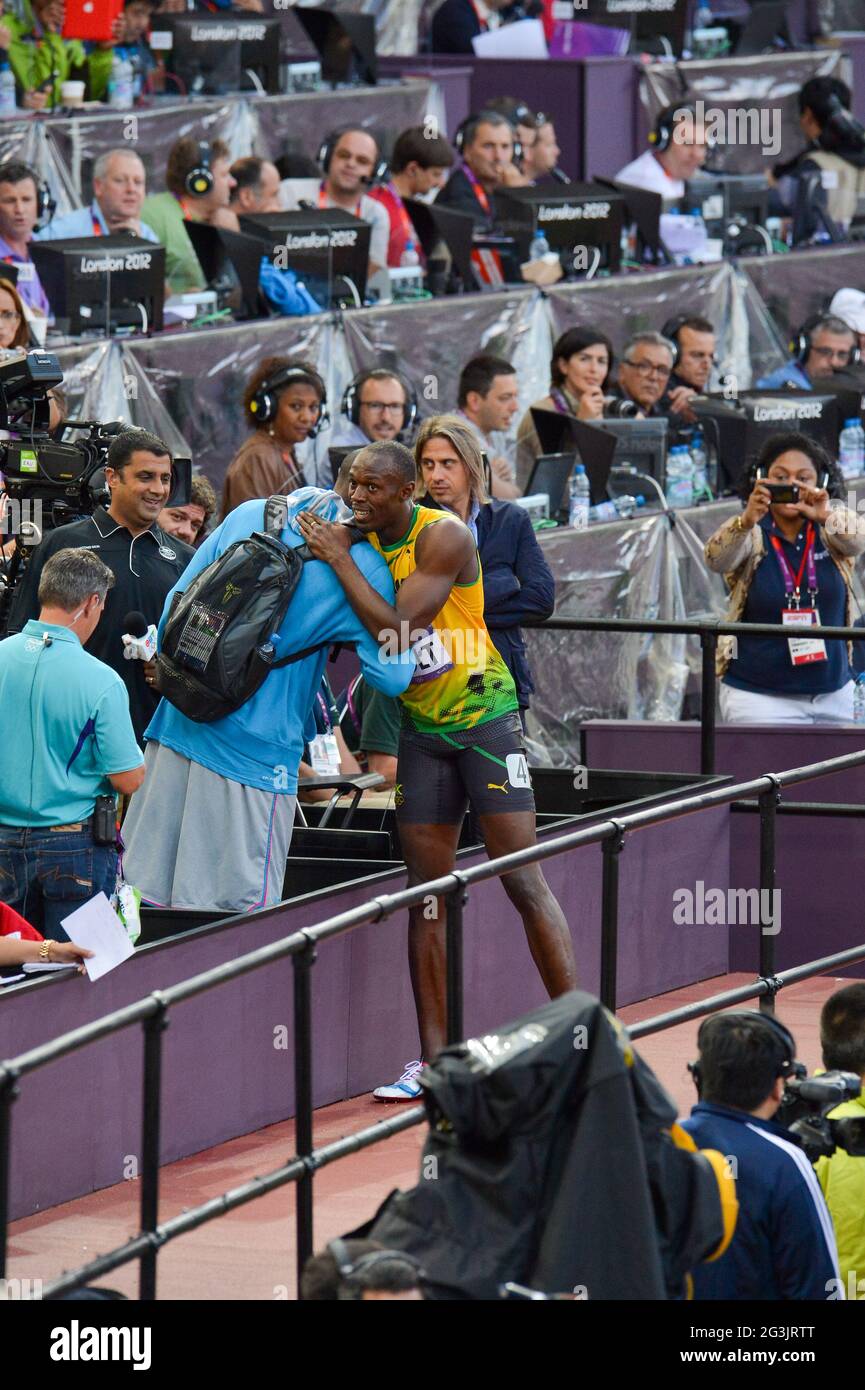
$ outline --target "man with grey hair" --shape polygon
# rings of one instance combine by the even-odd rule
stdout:
[[[0,643],[0,706],[11,726],[0,763],[0,891],[3,900],[50,939],[68,941],[62,919],[102,890],[109,897],[114,888],[118,855],[112,834],[103,834],[94,814],[98,797],[135,793],[144,779],[143,756],[134,736],[126,690],[118,674],[82,648],[99,623],[107,593],[114,583],[113,572],[89,549],[62,549],[46,560],[39,580],[39,618],[29,620],[22,631]]]
[[[852,365],[855,360],[854,351],[859,346],[856,330],[843,319],[829,313],[806,320],[793,338],[794,355],[789,361],[771,373],[759,379],[756,386],[762,389],[775,389],[792,388],[809,391],[813,389],[813,379],[827,377]]]
[[[138,154],[130,149],[114,149],[99,156],[93,167],[93,198],[89,206],[53,219],[35,235],[34,240],[41,241],[77,237],[94,237],[130,233],[154,243],[160,242],[157,233],[140,217],[146,194],[146,178],[144,166]]]
[[[674,345],[660,333],[653,331],[644,331],[633,335],[626,344],[618,373],[618,387],[612,394],[635,403],[643,416],[657,418],[665,413],[658,405],[667,388],[675,359]]]

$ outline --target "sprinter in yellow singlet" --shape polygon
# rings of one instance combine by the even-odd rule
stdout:
[[[473,807],[489,857],[498,858],[536,843],[535,810],[514,683],[483,622],[483,576],[472,533],[455,515],[415,504],[416,468],[411,452],[395,441],[381,441],[360,450],[350,468],[349,497],[356,525],[387,560],[397,591],[395,608],[370,587],[351,557],[349,532],[306,512],[299,519],[312,554],[332,565],[355,612],[384,648],[415,650],[416,675],[401,699],[403,715],[396,780],[397,819],[411,886],[441,877],[453,870],[461,826],[468,804]],[[551,997],[576,987],[576,969],[568,926],[538,864],[508,873],[501,881],[523,921],[532,955]],[[432,1059],[446,1043],[444,906],[441,900],[434,920],[421,906],[410,911],[409,960],[424,1059]],[[398,1083],[375,1091],[378,1099],[415,1099],[419,1093],[419,1062],[411,1065]]]

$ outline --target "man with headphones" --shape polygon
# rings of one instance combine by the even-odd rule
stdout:
[[[374,367],[360,372],[354,377],[344,393],[341,405],[341,415],[350,423],[336,432],[331,442],[336,446],[363,446],[377,440],[389,440],[398,438],[407,443],[417,418],[418,406],[415,390],[405,377],[396,371],[386,367]]]
[[[789,361],[757,381],[758,388],[769,389],[792,388],[807,391],[813,390],[813,380],[843,371],[858,362],[859,354],[857,334],[844,320],[830,313],[819,313],[806,320],[790,344],[793,355]]]
[[[385,1248],[376,1241],[338,1238],[329,1242],[325,1250],[310,1257],[304,1268],[301,1280],[301,1298],[305,1301],[420,1301],[423,1297],[422,1290],[423,1272],[417,1260],[405,1252]]]
[[[321,208],[339,208],[370,224],[371,229],[368,272],[370,276],[387,265],[388,245],[390,234],[390,221],[383,205],[370,196],[370,189],[387,177],[387,165],[381,156],[377,140],[369,131],[359,126],[349,125],[331,132],[322,143],[318,156],[323,175],[316,204]]]
[[[672,343],[676,352],[673,367],[661,405],[665,412],[677,417],[676,421],[692,425],[696,422],[696,417],[690,407],[690,401],[696,396],[706,393],[715,359],[716,337],[713,325],[706,319],[696,314],[681,314],[667,320],[661,328],[661,335]]]
[[[685,196],[685,183],[693,177],[705,162],[708,146],[704,124],[698,120],[695,106],[681,102],[664,108],[659,114],[648,138],[649,149],[633,161],[625,166],[615,175],[616,181],[661,194],[666,203],[674,204]]]
[[[47,214],[48,194],[34,170],[23,162],[13,160],[0,165],[0,259],[12,265],[17,272],[16,289],[30,313],[47,318],[51,315],[50,306],[35,265],[30,256],[29,246],[36,225]]]
[[[237,217],[229,208],[230,195],[236,183],[230,172],[231,156],[224,140],[202,141],[186,136],[176,141],[169,152],[165,176],[166,192],[149,196],[144,202],[141,215],[166,249],[166,273],[170,292],[178,294],[204,288],[205,277],[185,227],[185,221],[201,222],[238,231]]]
[[[700,1099],[683,1125],[700,1149],[715,1149],[726,1155],[736,1181],[739,1212],[734,1238],[721,1258],[694,1269],[694,1295],[697,1300],[826,1300],[839,1279],[836,1245],[830,1216],[813,1168],[793,1136],[773,1119],[781,1102],[786,1078],[806,1070],[795,1059],[795,1042],[789,1031],[774,1016],[744,1011],[713,1014],[702,1022],[698,1035],[699,1060],[690,1065]]]
[[[455,135],[455,143],[460,159],[436,200],[436,204],[472,215],[476,231],[492,231],[495,223],[494,193],[497,188],[527,181],[520,174],[515,163],[516,142],[512,123],[498,111],[483,110],[464,121]]]

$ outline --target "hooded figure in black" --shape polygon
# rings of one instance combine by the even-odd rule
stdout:
[[[834,240],[843,240],[856,213],[858,200],[865,192],[865,130],[850,113],[852,94],[847,84],[835,77],[814,77],[804,84],[798,95],[800,129],[808,142],[807,148],[792,160],[776,166],[773,173],[784,211],[793,217],[793,239],[796,244],[812,239],[816,233],[825,232]]]
[[[634,1052],[623,1028],[592,996],[574,990],[494,1033],[446,1048],[420,1076],[430,1127],[417,1188],[390,1196],[364,1233],[387,1247],[409,1252],[424,1266],[426,1296],[436,1299],[497,1299],[502,1283],[515,1282],[549,1293],[573,1293],[592,1299],[668,1299],[686,1295],[688,1271],[697,1263],[723,1253],[735,1229],[735,1187],[722,1155],[699,1151],[676,1123],[676,1111],[651,1071]]]

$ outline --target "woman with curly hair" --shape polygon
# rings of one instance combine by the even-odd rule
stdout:
[[[321,376],[309,362],[269,356],[263,360],[248,382],[243,397],[244,414],[254,431],[241,447],[227,470],[223,491],[222,508],[223,518],[243,501],[291,492],[308,482],[296,456],[295,447],[318,431],[326,401],[326,389]]]
[[[723,524],[704,546],[708,568],[724,574],[731,594],[725,621],[782,624],[790,627],[790,637],[731,636],[719,640],[717,670],[721,680],[720,706],[725,723],[844,723],[853,720],[853,690],[848,645],[839,639],[826,641],[808,636],[809,625],[845,626],[851,624],[850,599],[855,557],[865,549],[865,527],[843,503],[844,481],[839,469],[820,444],[800,432],[784,432],[770,437],[742,481],[743,511]],[[780,500],[772,491],[779,488],[798,490],[795,500]]]

